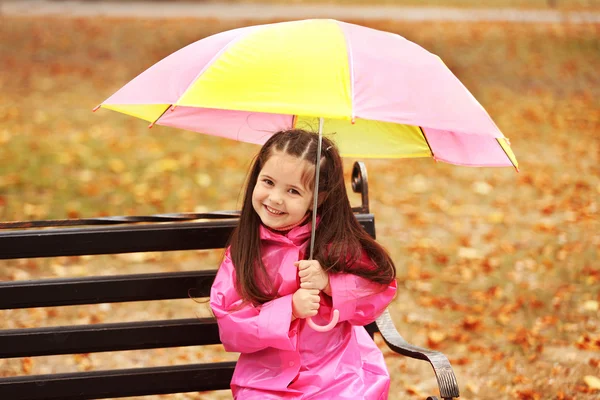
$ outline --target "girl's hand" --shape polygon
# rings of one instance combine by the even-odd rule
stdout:
[[[311,317],[317,315],[320,304],[320,300],[319,291],[315,289],[306,289],[300,288],[293,294],[292,301],[292,311],[293,317],[298,318],[306,318]]]
[[[329,278],[328,274],[321,266],[317,260],[302,260],[294,263],[299,269],[300,287],[306,289],[316,289],[327,293],[327,289],[329,286]]]

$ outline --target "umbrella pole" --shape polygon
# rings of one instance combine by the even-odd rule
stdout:
[[[317,152],[315,170],[315,180],[314,187],[313,204],[312,215],[311,230],[310,255],[309,260],[313,260],[314,250],[315,237],[316,225],[316,221],[318,202],[318,192],[320,173],[320,162],[322,150],[322,140],[323,122],[324,124],[323,118],[319,118],[319,138],[317,148]]]
[[[316,163],[315,170],[315,178],[312,215],[311,231],[310,254],[309,260],[313,260],[316,225],[316,220],[318,201],[318,193],[320,168],[320,162],[322,150],[322,144],[323,118],[319,118],[319,138],[318,142]],[[314,330],[318,332],[325,332],[334,328],[337,324],[339,320],[339,310],[333,308],[331,319],[329,323],[323,326],[316,324],[310,316],[306,320],[308,325]]]

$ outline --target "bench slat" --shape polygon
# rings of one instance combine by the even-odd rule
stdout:
[[[108,276],[52,279],[27,281],[12,281],[0,282],[0,309],[11,309],[56,306],[106,303],[172,299],[208,297],[217,270],[183,272]]]
[[[64,374],[43,375],[0,378],[0,398],[15,400],[73,400],[111,398],[135,396],[229,389],[235,365],[235,362],[196,364],[176,366],[87,372]]]
[[[127,253],[132,252],[142,252],[223,248],[237,223],[236,219],[230,220],[190,223],[144,224],[126,226],[113,226],[86,228],[71,228],[0,232],[0,259],[26,258]]]
[[[202,318],[198,319],[186,319],[151,321],[124,323],[64,326],[43,328],[0,330],[0,359],[5,358],[87,353],[187,346],[217,344],[221,343],[217,324],[214,318]]]
[[[118,226],[9,231],[0,232],[0,259],[30,258],[64,256],[110,254],[140,252],[210,249],[216,249],[225,247],[233,228],[238,224],[238,219],[189,223],[139,224],[128,226]],[[356,214],[357,219],[368,233],[375,237],[374,214]]]

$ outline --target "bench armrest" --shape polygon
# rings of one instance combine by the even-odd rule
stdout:
[[[451,399],[455,397],[459,397],[459,390],[457,380],[450,363],[445,355],[440,352],[423,348],[409,344],[398,332],[395,327],[387,308],[384,313],[376,320],[377,327],[387,345],[394,351],[405,356],[428,361],[432,366],[437,379],[441,397],[445,399]]]

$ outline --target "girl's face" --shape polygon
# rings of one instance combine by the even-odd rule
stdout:
[[[313,193],[302,181],[303,174],[310,165],[307,161],[282,153],[274,152],[264,165],[259,174],[257,182],[252,195],[252,203],[263,224],[275,230],[300,222],[306,215],[313,201]]]

